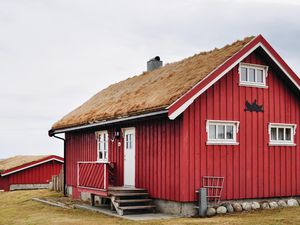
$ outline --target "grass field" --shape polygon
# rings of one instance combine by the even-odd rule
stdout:
[[[94,213],[75,209],[63,209],[50,206],[41,203],[35,202],[30,199],[33,197],[43,197],[58,196],[58,194],[47,190],[41,190],[37,191],[32,191],[0,192],[0,225],[33,225],[37,224],[50,225],[54,224],[73,225],[98,225],[121,224],[147,224],[154,225],[199,224],[211,224],[218,225],[223,224],[229,225],[233,224],[240,225],[264,224],[268,225],[293,224],[300,224],[300,207],[271,210],[267,210],[249,213],[242,213],[203,219],[197,218],[184,218],[167,220],[138,222],[134,222],[117,218],[106,216],[98,213]]]

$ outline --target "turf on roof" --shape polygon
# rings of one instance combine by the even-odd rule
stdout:
[[[255,37],[248,37],[243,40],[235,42],[220,49],[215,49],[208,52],[203,52],[177,62],[171,63],[150,72],[145,72],[141,75],[132,77],[118,83],[111,85],[98,93],[86,102],[62,118],[52,126],[52,130],[54,130],[88,124],[100,121],[135,115],[142,114],[146,112],[158,111],[165,108],[170,105],[184,94],[200,81],[210,74],[217,67],[240,50]]]
[[[4,159],[0,161],[0,171],[3,172],[3,171],[11,169],[16,167],[21,166],[25,164],[40,160],[44,158],[48,157],[48,155],[39,155],[33,156],[25,155],[27,156],[18,155],[20,156],[15,156],[10,158]]]

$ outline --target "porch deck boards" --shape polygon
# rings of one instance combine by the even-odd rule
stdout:
[[[146,189],[138,188],[130,186],[109,186],[108,189],[108,191],[147,191]]]

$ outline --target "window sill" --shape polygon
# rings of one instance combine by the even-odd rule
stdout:
[[[269,86],[263,85],[249,84],[243,83],[239,83],[239,86],[248,87],[263,88],[267,89],[268,87]]]
[[[269,143],[269,146],[287,146],[291,147],[298,146],[294,143]]]
[[[208,141],[207,140],[206,145],[239,145],[239,142],[220,142]]]
[[[239,83],[239,86],[245,87],[249,87],[264,88],[270,88],[268,86],[264,85],[249,84]]]
[[[104,163],[102,164],[107,163],[108,163],[108,160],[98,160],[95,162],[100,163]]]

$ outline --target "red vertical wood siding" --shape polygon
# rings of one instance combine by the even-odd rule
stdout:
[[[53,175],[58,175],[61,171],[62,167],[62,163],[53,160],[53,161],[46,162],[42,164],[26,169],[20,171],[3,177],[0,177],[0,189],[7,191],[9,190],[9,186],[13,184],[47,184],[50,182]]]
[[[162,119],[145,121],[146,122],[135,123],[136,135],[136,186],[142,188],[146,188],[151,196],[151,197],[155,198],[178,201],[181,201],[181,179],[187,175],[185,174],[180,174],[180,162],[182,138],[181,137],[182,134],[181,129],[182,121],[181,117],[174,121],[171,121],[166,118]]]
[[[9,190],[9,186],[8,177],[0,177],[0,190],[8,191]]]
[[[97,154],[96,137],[94,132],[83,132],[85,133],[70,134],[66,133],[66,150],[67,148],[65,161],[66,163],[66,184],[73,187],[77,187],[77,169],[78,161],[96,161],[97,159]]]
[[[156,198],[169,200],[180,201],[183,195],[180,191],[187,187],[181,187],[182,180],[186,179],[187,175],[180,172],[181,154],[180,150],[182,147],[182,131],[182,116],[175,121],[171,121],[166,118],[137,122],[120,126],[117,128],[135,127],[136,143],[136,152],[135,179],[136,187],[145,188],[148,190],[151,197]],[[97,146],[94,131],[87,131],[79,133],[70,133],[66,134],[67,147],[66,158],[67,175],[66,180],[67,185],[76,189],[77,185],[77,161],[97,161]],[[117,127],[111,126],[112,127],[101,128],[101,130],[108,130],[110,140],[109,145],[109,162],[115,163],[114,174],[114,186],[122,186],[124,179],[124,142],[122,137],[118,140],[114,140],[114,133]],[[90,171],[86,171],[88,177],[94,177],[94,174]],[[120,146],[117,145],[120,141]]]
[[[239,85],[238,65],[234,68],[198,98],[194,102],[183,114],[184,130],[184,154],[188,154],[187,159],[188,166],[186,182],[188,193],[184,193],[184,200],[189,201],[196,200],[195,190],[201,187],[201,177],[208,175],[225,177],[223,199],[263,198],[267,197],[300,195],[300,167],[298,162],[300,158],[300,134],[299,130],[300,100],[289,88],[282,79],[281,74],[269,65],[258,52],[254,52],[243,61],[249,63],[266,65],[270,66],[267,79],[267,88],[244,87]],[[206,145],[207,136],[206,129],[206,120],[231,120],[241,122],[237,136],[239,146],[230,146]],[[295,137],[296,146],[289,147],[285,146],[269,146],[268,122],[279,123],[289,123],[298,125]],[[246,99],[251,103],[256,99],[259,105],[264,105],[264,112],[244,112]]]

